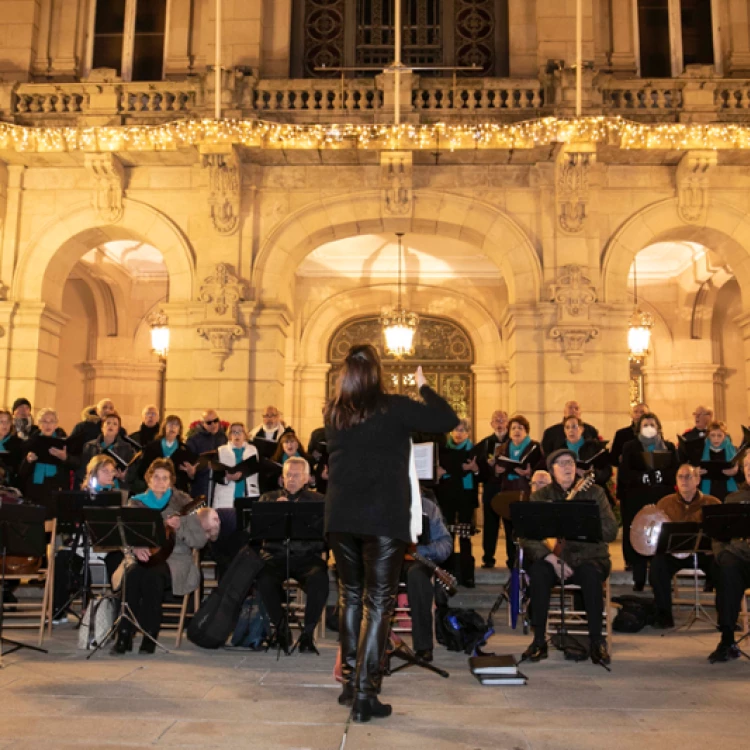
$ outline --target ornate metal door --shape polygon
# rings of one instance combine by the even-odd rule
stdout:
[[[343,361],[350,346],[357,343],[369,343],[375,346],[381,355],[385,376],[391,392],[405,394],[416,398],[415,370],[420,364],[430,385],[448,401],[461,417],[473,417],[474,397],[474,379],[471,367],[474,361],[472,344],[466,332],[450,320],[420,315],[415,344],[415,354],[398,361],[385,356],[382,328],[377,317],[359,318],[345,323],[334,335],[329,346],[329,358],[332,368],[329,374],[328,391],[329,396],[333,394],[339,366]]]

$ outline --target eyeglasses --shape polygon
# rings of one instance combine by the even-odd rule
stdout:
[[[278,416],[278,414],[264,414],[262,418],[265,419],[276,419]]]
[[[564,460],[566,459],[562,459],[555,462],[555,465],[563,467],[573,467],[577,464],[574,460],[570,459]]]
[[[692,473],[690,474],[679,474],[676,476],[677,480],[681,480],[686,481],[695,478],[695,477]]]
[[[215,418],[215,419],[210,420],[206,420],[203,422],[207,425],[218,424],[220,423],[220,419],[219,418]]]

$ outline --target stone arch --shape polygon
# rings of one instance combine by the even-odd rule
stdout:
[[[160,211],[146,204],[130,199],[123,199],[124,212],[120,221],[113,224],[103,224],[96,211],[87,204],[72,208],[63,216],[58,216],[39,231],[22,251],[12,286],[12,294],[15,301],[44,302],[56,309],[60,308],[63,286],[76,262],[90,249],[107,241],[127,239],[137,239],[152,245],[162,253],[169,276],[169,302],[187,302],[192,298],[195,257],[189,242],[179,227]]]
[[[482,249],[495,263],[502,272],[508,288],[510,303],[537,303],[540,296],[542,273],[538,254],[529,236],[513,218],[488,203],[454,194],[420,190],[415,196],[413,217],[394,218],[383,215],[379,191],[369,191],[311,203],[291,214],[269,234],[261,248],[253,276],[256,299],[266,304],[274,302],[291,305],[291,289],[295,270],[307,254],[324,243],[356,235],[397,231],[441,235],[462,240]]]
[[[453,320],[466,331],[474,348],[474,359],[477,366],[499,366],[498,356],[504,349],[499,328],[487,310],[473,298],[456,291],[427,285],[410,286],[410,308],[421,314],[428,314]],[[328,345],[332,336],[344,321],[357,317],[379,314],[383,307],[392,302],[392,285],[384,284],[346,290],[328,299],[309,316],[301,332],[297,359],[301,364],[322,365],[328,362]]]
[[[647,246],[659,241],[682,240],[698,242],[720,255],[730,267],[742,291],[743,309],[750,312],[750,221],[742,212],[728,205],[712,200],[709,204],[705,220],[699,224],[689,224],[683,221],[678,213],[677,198],[672,198],[646,206],[628,219],[613,235],[604,251],[602,265],[602,286],[604,303],[627,302],[630,267],[635,256]]]

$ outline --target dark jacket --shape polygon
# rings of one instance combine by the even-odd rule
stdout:
[[[5,452],[0,454],[0,467],[5,473],[5,478],[1,483],[5,485],[15,486],[21,489],[18,485],[18,472],[22,461],[28,451],[26,450],[27,441],[18,437],[16,434],[10,434],[4,447]]]
[[[425,404],[401,395],[384,395],[381,406],[367,421],[341,431],[327,424],[326,435],[329,453],[329,479],[326,497],[326,531],[391,537],[409,543],[411,495],[409,476],[410,435],[411,431],[448,432],[458,424],[458,416],[445,400],[426,385],[419,390]]]
[[[327,446],[325,442],[325,427],[320,427],[315,429],[311,434],[307,449],[308,459],[311,463],[315,489],[322,494],[326,494],[327,484],[327,480],[323,478],[323,473],[328,464],[328,453]]]
[[[476,447],[477,457],[477,461],[480,471],[479,479],[483,486],[482,500],[484,504],[489,504],[491,500],[496,494],[502,490],[502,475],[496,475],[494,469],[489,463],[489,459],[493,458],[495,454],[495,449],[498,444],[507,444],[509,440],[509,435],[507,432],[502,440],[498,439],[497,434],[493,433],[480,441]]]
[[[617,430],[612,441],[610,449],[610,462],[613,467],[619,466],[621,456],[625,444],[631,441],[637,437],[635,430],[635,426],[632,422],[630,425]]]
[[[283,502],[322,502],[325,498],[318,493],[310,490],[304,489],[295,495],[291,495],[284,488],[260,495],[259,502],[275,502],[283,497],[287,499]],[[320,541],[314,540],[291,540],[289,546],[290,556],[321,555],[326,549],[325,543],[322,538]],[[285,558],[286,552],[286,546],[282,540],[263,540],[260,556],[265,560],[276,558],[281,559]]]
[[[136,472],[136,476],[138,480],[144,480],[146,471],[154,460],[164,457],[160,438],[149,443],[143,448],[140,462],[138,464]],[[176,477],[175,488],[184,493],[189,493],[190,489],[190,479],[185,471],[181,470],[178,465],[175,465]],[[178,449],[185,446],[180,440]]]
[[[94,457],[105,452],[105,449],[101,441],[101,433],[97,438],[85,444],[81,455],[77,456],[71,457],[70,462],[71,466],[75,467],[75,477],[74,484],[76,488],[79,488],[85,477],[89,461]],[[124,460],[130,462],[136,452],[131,445],[118,436],[110,446],[112,452]],[[121,487],[126,488],[127,487],[121,483]]]
[[[449,557],[453,549],[453,538],[447,528],[436,503],[423,491],[421,495],[423,514],[427,516],[430,534],[430,543],[417,545],[417,552],[434,563],[440,564]]]
[[[618,499],[628,501],[638,500],[639,505],[655,504],[658,500],[674,491],[678,466],[677,452],[673,443],[665,441],[665,448],[672,453],[672,463],[667,469],[660,471],[650,470],[643,459],[643,447],[637,438],[625,444],[618,472],[617,493]]]
[[[130,433],[130,438],[136,441],[142,448],[147,444],[155,439],[160,429],[160,425],[159,424],[149,427],[142,423],[138,431]]]
[[[39,455],[39,448],[36,442],[43,437],[40,432],[26,440],[22,448],[22,459],[18,473],[19,486],[25,498],[44,504],[49,498],[50,493],[54,491],[71,489],[71,467],[68,461],[56,465],[57,469],[55,475],[45,478],[42,484],[34,485],[33,480],[36,462],[27,462],[26,457],[29,452]],[[54,432],[54,437],[65,437],[65,431],[59,428]]]
[[[547,428],[544,432],[541,443],[544,455],[548,456],[556,450],[566,447],[566,437],[562,421]],[[598,430],[591,424],[583,423],[583,436],[585,440],[598,439],[599,435]]]
[[[98,438],[101,433],[101,420],[98,415],[89,413],[85,409],[82,414],[83,420],[75,425],[70,435],[71,440],[76,442],[80,441],[80,445],[82,446],[89,442]],[[119,435],[124,436],[128,434],[123,427],[120,427]]]
[[[591,466],[594,470],[595,474],[595,483],[603,488],[610,502],[612,501],[606,486],[612,475],[612,469],[610,455],[606,450],[593,461]],[[598,453],[601,447],[601,442],[597,440],[585,440],[578,453],[579,460],[583,461],[591,459]]]
[[[478,488],[479,474],[474,475],[471,489],[464,488],[464,478],[472,475],[472,471],[463,469],[463,464],[476,456],[476,449],[459,449],[446,446],[439,450],[439,466],[447,472],[439,480],[436,492],[439,508],[450,525],[457,522],[457,514],[461,515],[462,510],[478,507]]]
[[[528,492],[530,489],[530,476],[527,478],[516,474],[514,479],[509,478],[511,473],[507,471],[497,476],[496,484],[499,488],[495,493],[503,491],[524,491]],[[537,460],[532,462],[531,467],[531,474],[538,469],[546,469],[545,459],[541,449],[540,443],[532,440],[524,452],[525,453],[531,450],[534,446],[538,446],[540,450],[537,454]],[[510,440],[502,444],[500,455],[508,457],[510,449]],[[486,502],[491,502],[492,497],[484,498]],[[490,469],[494,472],[494,467],[487,467]]]
[[[734,539],[729,542],[724,542],[716,540],[712,541],[712,546],[715,557],[717,563],[721,564],[724,558],[731,555],[746,562],[750,562],[750,540],[744,539]],[[746,504],[750,503],[750,485],[744,483],[738,490],[728,495],[723,504],[739,503]]]
[[[607,576],[611,568],[608,544],[617,538],[618,524],[607,498],[601,487],[595,485],[576,495],[576,500],[595,500],[598,506],[602,527],[602,542],[586,542],[566,541],[561,556],[563,561],[573,569],[586,562],[595,563]],[[568,492],[555,482],[531,494],[530,502],[564,502]],[[551,552],[541,540],[526,540],[523,545],[525,551],[534,560],[542,559]]]
[[[220,428],[215,434],[209,433],[201,424],[196,431],[186,442],[187,448],[198,455],[215,450],[229,442],[226,433]],[[210,472],[210,469],[203,469],[196,472],[191,484],[191,493],[194,498],[204,495],[208,496]]]

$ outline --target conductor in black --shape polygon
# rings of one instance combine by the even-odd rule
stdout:
[[[326,438],[329,452],[329,482],[326,495],[326,530],[339,575],[340,635],[344,686],[338,703],[352,706],[352,719],[359,722],[390,715],[392,707],[378,700],[382,677],[381,666],[386,645],[390,617],[394,609],[399,576],[410,539],[411,490],[409,478],[410,432],[448,432],[458,423],[457,415],[444,399],[427,386],[420,367],[416,372],[416,381],[422,401],[386,393],[379,355],[372,345],[351,346],[339,374],[335,394],[325,409]]]

